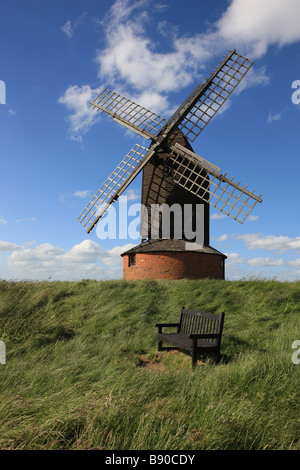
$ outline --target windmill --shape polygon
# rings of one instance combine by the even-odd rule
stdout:
[[[126,98],[105,88],[90,104],[97,112],[104,113],[120,124],[151,141],[149,148],[136,144],[119,164],[102,185],[79,216],[78,220],[90,233],[112,203],[116,201],[142,170],[143,174],[141,203],[144,208],[150,209],[153,205],[176,204],[182,208],[183,219],[185,209],[188,205],[192,207],[190,223],[194,228],[197,221],[196,207],[201,204],[203,208],[200,216],[204,234],[201,246],[193,240],[174,237],[175,224],[174,220],[168,238],[161,235],[161,215],[151,219],[151,210],[146,210],[141,217],[140,229],[143,243],[123,254],[123,279],[146,278],[174,278],[187,277],[196,278],[203,277],[224,278],[224,261],[226,256],[209,245],[209,207],[212,206],[242,224],[257,202],[262,202],[261,196],[256,195],[238,182],[221,172],[220,168],[196,154],[190,144],[198,137],[228,98],[254,63],[233,50],[220,63],[205,81],[197,86],[171,117],[167,120]],[[158,227],[158,235],[155,239],[151,238],[152,230],[155,223]]]

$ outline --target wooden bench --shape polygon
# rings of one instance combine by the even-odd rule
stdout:
[[[182,306],[178,323],[158,323],[155,325],[158,329],[158,350],[180,349],[191,353],[192,357],[192,367],[196,366],[198,353],[213,354],[216,356],[216,361],[219,362],[220,358],[220,352],[222,333],[225,313],[213,314],[200,311],[187,310]],[[162,333],[162,327],[174,327],[177,329],[176,333]],[[162,347],[162,341],[172,344],[176,348]]]

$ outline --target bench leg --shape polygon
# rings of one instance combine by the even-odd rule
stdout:
[[[158,342],[158,351],[162,351],[162,340],[159,339]]]
[[[193,341],[192,358],[192,368],[194,368],[197,363],[197,342],[195,341]]]

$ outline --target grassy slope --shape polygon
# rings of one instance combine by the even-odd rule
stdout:
[[[6,365],[0,365],[0,449],[22,449],[206,449],[299,449],[299,382],[300,366],[292,363],[292,342],[300,338],[300,283],[280,283],[273,281],[181,281],[104,281],[26,283],[0,282],[0,339],[6,342],[7,354]],[[156,353],[156,321],[176,321],[182,304],[187,308],[226,313],[222,347],[223,361],[217,366],[210,360],[191,371],[191,358],[181,353]]]

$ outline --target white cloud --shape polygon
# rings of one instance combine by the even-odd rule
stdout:
[[[145,17],[147,16],[146,7],[150,6],[149,5],[149,0],[138,0],[134,1],[126,0],[116,0],[111,7],[108,12],[105,16],[101,23],[107,28],[113,29],[121,22],[128,19],[133,12],[134,12],[138,24],[140,16]],[[138,14],[137,11],[142,8],[142,13]]]
[[[105,30],[107,45],[105,49],[98,51],[96,59],[98,66],[98,76],[107,81],[119,83],[123,81],[138,90],[152,94],[157,93],[166,100],[163,94],[178,90],[190,84],[198,74],[202,72],[208,61],[213,57],[223,53],[225,49],[237,43],[248,46],[248,50],[253,48],[253,40],[260,41],[260,35],[257,39],[257,23],[266,23],[273,5],[271,0],[267,0],[267,6],[252,8],[253,0],[234,0],[224,13],[220,20],[215,23],[206,34],[201,34],[178,36],[174,29],[171,38],[171,51],[164,53],[160,53],[155,50],[155,45],[146,34],[145,27],[149,21],[147,9],[152,4],[147,0],[133,2],[117,0],[111,8],[102,23]],[[250,86],[269,83],[269,78],[264,67],[257,70],[252,68],[238,88],[238,93]],[[247,19],[254,30],[254,39],[245,35],[244,29],[237,26],[241,23],[247,23]],[[280,9],[277,4],[276,18],[280,17]],[[263,34],[258,27],[258,35]]]
[[[155,46],[145,32],[145,27],[149,20],[147,9],[151,4],[148,0],[132,2],[121,0],[117,0],[111,8],[102,23],[105,28],[107,47],[97,53],[96,61],[99,67],[98,76],[102,79],[118,82],[124,79],[128,85],[142,91],[146,90],[160,94],[180,89],[188,85],[203,68],[209,59],[230,47],[234,47],[237,43],[253,57],[259,56],[266,52],[268,47],[273,44],[284,45],[300,40],[297,15],[300,11],[299,0],[288,0],[284,2],[280,0],[267,0],[262,4],[260,0],[233,0],[222,16],[211,28],[206,34],[197,34],[193,36],[179,36],[172,32],[172,50],[164,54],[156,52]],[[264,68],[257,70],[253,68],[239,87],[239,92],[252,85],[269,83],[269,78]]]
[[[251,222],[256,221],[259,219],[259,216],[251,215],[249,215],[248,220],[249,221]]]
[[[300,237],[293,238],[286,236],[280,236],[270,235],[264,236],[258,233],[256,234],[246,234],[242,235],[234,236],[234,238],[243,240],[245,242],[247,249],[253,250],[254,249],[276,250],[280,251],[293,250],[300,250]]]
[[[86,15],[85,11],[84,13],[79,16],[78,18],[73,21],[67,19],[66,23],[60,28],[64,34],[65,33],[69,38],[73,37],[75,29],[79,26],[83,19]]]
[[[220,237],[216,238],[216,241],[221,242],[219,241],[224,241],[228,239],[228,235],[226,234],[221,235]]]
[[[286,262],[282,259],[281,258],[279,259],[267,257],[263,257],[259,258],[254,258],[247,260],[247,264],[248,264],[251,266],[264,266],[262,267],[269,266],[283,266],[285,263]]]
[[[246,249],[251,250],[258,249],[263,250],[274,251],[275,256],[247,257],[247,252],[243,253],[243,257],[237,252],[233,252],[225,253],[228,258],[226,261],[226,275],[231,279],[252,278],[250,277],[274,278],[291,281],[300,279],[300,258],[289,259],[281,256],[276,257],[276,253],[286,253],[290,250],[299,250],[300,246],[300,237],[293,238],[285,236],[277,236],[271,235],[265,236],[256,232],[256,234],[232,235],[226,236],[221,236],[216,241],[222,241],[223,237],[227,240],[231,238],[235,240],[240,240],[245,241]]]
[[[65,262],[74,263],[95,263],[95,262],[103,252],[102,248],[96,243],[90,240],[85,240],[80,243],[74,246],[67,252],[63,253],[61,261]]]
[[[102,258],[102,262],[107,266],[114,266],[121,263],[120,262],[121,258],[120,254],[134,247],[136,245],[132,244],[127,244],[121,247],[115,247],[105,253]]]
[[[226,215],[222,213],[213,213],[210,218],[212,219],[210,220],[217,220],[222,219],[226,217]]]
[[[145,91],[141,93],[130,97],[131,100],[149,110],[165,117],[170,114],[174,111],[170,106],[169,101],[167,97],[154,91]]]
[[[228,260],[232,264],[243,264],[251,266],[279,266],[288,265],[291,263],[293,264],[290,264],[294,266],[298,265],[298,262],[290,262],[285,260],[281,258],[261,257],[251,258],[245,258],[241,257],[239,253],[235,252],[231,253],[225,253],[228,258]]]
[[[81,87],[74,85],[66,89],[65,93],[58,98],[58,102],[66,107],[70,113],[67,119],[70,127],[71,138],[75,140],[81,141],[83,135],[91,126],[96,121],[98,114],[91,108],[89,108],[89,102],[99,94],[101,88],[93,89],[88,85],[82,85]]]
[[[96,57],[96,63],[98,67],[98,77],[105,82],[114,83],[115,88],[120,89],[126,82],[126,97],[130,95],[128,88],[135,90],[135,95],[132,99],[154,112],[168,114],[172,112],[173,108],[165,94],[174,91],[181,89],[190,84],[208,59],[213,55],[207,43],[206,35],[197,35],[190,37],[172,35],[173,37],[170,51],[165,53],[157,52],[151,38],[145,33],[149,20],[147,8],[152,8],[152,3],[146,0],[131,2],[124,0],[116,0],[102,22],[106,37],[106,46],[103,50],[99,50]],[[165,9],[164,5],[160,6]]]
[[[19,249],[18,245],[15,244],[10,242],[0,241],[0,252],[8,252],[13,251]]]
[[[97,243],[91,240],[87,239],[75,245],[68,250],[46,243],[39,245],[35,245],[35,242],[25,243],[19,246],[13,243],[0,241],[0,253],[2,253],[0,274],[0,278],[20,280],[24,279],[39,280],[46,280],[50,278],[53,280],[72,280],[81,279],[86,277],[99,279],[108,278],[121,278],[122,272],[122,260],[121,253],[135,246],[129,243],[123,246],[118,246],[106,251]],[[2,257],[6,254],[6,258]]]
[[[0,220],[0,224],[4,224],[2,225],[7,224],[7,222],[5,218],[1,217]]]
[[[128,189],[124,192],[125,193],[122,195],[127,197],[127,201],[131,201],[140,199],[141,195],[140,190],[134,189]]]
[[[86,17],[87,13],[85,12],[79,16],[79,17],[72,21],[68,19],[65,24],[61,27],[61,29],[69,38],[73,37],[75,29],[81,24],[83,19]]]
[[[251,54],[252,57],[259,57],[263,55],[271,45],[277,45],[281,47],[285,45],[291,44],[300,40],[299,18],[300,14],[300,4],[298,0],[263,0],[233,0],[217,24],[218,32],[219,36],[228,44],[238,44]]]
[[[124,80],[130,85],[139,90],[160,93],[174,91],[182,88],[190,83],[196,70],[195,66],[201,57],[199,50],[202,50],[203,56],[207,58],[208,53],[200,47],[201,42],[199,42],[199,47],[189,47],[179,40],[174,42],[174,51],[163,54],[154,51],[150,39],[137,32],[134,24],[120,24],[116,29],[107,36],[108,46],[105,50],[100,52],[96,59],[99,66],[98,76],[102,79],[104,78],[109,81]]]
[[[265,86],[269,84],[271,79],[270,75],[268,75],[266,68],[265,66],[257,68],[254,64],[251,68],[247,73],[236,89],[234,93],[238,95],[246,89],[247,89],[254,86]]]
[[[238,264],[244,263],[244,259],[241,257],[239,253],[233,252],[231,253],[225,253],[225,254],[227,257],[227,262],[228,262],[231,264],[229,265]]]
[[[35,217],[32,217],[28,218],[21,218],[16,220],[16,223],[20,223],[29,221],[30,222],[36,221],[36,218]]]
[[[267,123],[271,123],[275,121],[279,121],[281,118],[281,114],[279,113],[274,114],[270,111],[268,115],[267,122]]]
[[[229,257],[226,261],[226,278],[234,280],[247,279],[256,279],[275,278],[284,281],[294,281],[300,279],[300,258],[292,261],[287,261],[281,258],[261,257],[247,259],[241,257],[239,253],[225,253]]]
[[[87,197],[90,193],[90,191],[88,190],[78,190],[73,193],[73,196],[83,198]]]
[[[299,0],[245,0],[232,0],[222,15],[205,33],[180,36],[175,26],[168,36],[169,51],[161,53],[146,31],[152,20],[153,3],[148,0],[116,0],[102,20],[98,21],[102,26],[105,36],[105,47],[97,51],[95,59],[98,77],[102,82],[113,84],[116,91],[127,96],[143,106],[165,117],[174,111],[174,105],[168,95],[191,84],[196,80],[200,81],[204,70],[211,66],[212,59],[216,60],[224,54],[224,50],[235,48],[238,43],[238,51],[254,59],[263,55],[272,44],[280,47],[300,41],[300,30],[299,26],[300,6]],[[80,142],[84,133],[95,123],[97,112],[88,108],[88,101],[102,89],[94,90],[88,85],[79,86],[73,85],[66,90],[59,100],[68,109],[71,138]],[[266,85],[271,81],[265,67],[257,68],[253,66],[237,88],[235,95],[252,86]],[[64,32],[70,36],[77,23],[68,20],[64,26]],[[269,123],[279,119],[279,114],[269,114]],[[225,111],[231,105],[228,101],[218,114]],[[167,7],[163,4],[158,4],[162,14]],[[164,19],[160,20],[160,28]]]
[[[72,22],[69,20],[67,20],[65,24],[61,27],[61,29],[70,39],[73,35],[73,31]]]
[[[287,263],[289,265],[287,266],[298,268],[300,268],[300,258],[299,258],[292,260]],[[300,275],[300,270],[299,273]]]
[[[77,280],[85,278],[97,279],[116,278],[122,278],[122,259],[121,254],[134,246],[130,243],[105,250],[97,243],[89,239],[86,239],[67,250],[49,243],[38,245],[33,241],[19,245],[10,242],[0,241],[0,278],[19,280],[25,279],[36,280]],[[272,257],[266,256],[247,258],[246,254],[241,255],[238,251],[234,251],[226,253],[226,275],[233,279],[239,279],[248,275],[274,277],[274,273],[279,269],[277,276],[283,279],[300,279],[300,258],[289,260],[279,257]],[[256,246],[257,234],[249,234],[243,239],[248,241],[250,247]],[[298,239],[289,239],[290,246],[295,249],[294,241],[298,247]],[[227,241],[230,237],[225,234],[218,238]],[[270,249],[269,245],[265,243],[266,249]],[[266,242],[268,237],[263,237]]]

